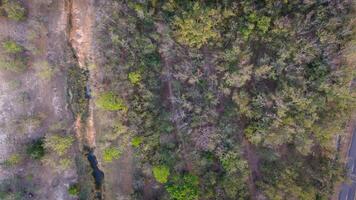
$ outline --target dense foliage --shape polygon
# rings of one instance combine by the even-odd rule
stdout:
[[[29,144],[26,150],[26,153],[33,159],[39,160],[40,159],[44,157],[45,153],[44,143],[43,139],[39,139]]]
[[[144,199],[147,188],[155,189],[148,180],[155,180],[160,183],[160,192],[155,193],[157,199],[191,200],[200,199],[249,199],[258,195],[269,199],[327,199],[331,194],[334,184],[343,174],[342,166],[337,156],[335,136],[342,133],[350,113],[355,107],[355,100],[349,89],[353,67],[346,64],[341,53],[351,38],[349,27],[351,6],[348,1],[290,1],[278,0],[206,1],[171,0],[167,1],[131,1],[127,4],[116,1],[104,13],[111,13],[108,20],[100,24],[102,58],[105,92],[96,99],[96,105],[103,110],[119,111],[125,108],[125,112],[105,113],[117,125],[107,125],[106,130],[115,130],[118,123],[134,147],[138,161],[134,197],[138,199]],[[145,173],[146,166],[153,166],[153,173]],[[111,131],[108,135],[118,138],[124,134],[117,136]],[[123,147],[126,140],[120,139]]]

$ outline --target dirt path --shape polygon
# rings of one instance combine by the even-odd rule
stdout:
[[[93,50],[93,28],[95,23],[94,2],[93,0],[67,0],[67,5],[69,25],[69,34],[68,35],[70,44],[74,51],[75,56],[77,60],[79,67],[83,69],[88,70],[90,64],[94,63]],[[77,135],[84,138],[86,145],[92,148],[95,148],[95,131],[93,115],[94,115],[94,107],[93,102],[89,100],[89,112],[87,121],[84,129],[84,133],[77,133]],[[76,128],[78,131],[83,130],[83,126],[77,121],[77,126],[81,126]],[[90,76],[89,85],[93,80],[93,72],[89,72]]]

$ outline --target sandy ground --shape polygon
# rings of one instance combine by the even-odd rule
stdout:
[[[27,0],[26,3],[28,10],[28,17],[26,21],[18,23],[0,17],[0,41],[9,38],[17,41],[27,49],[30,55],[29,68],[24,74],[17,74],[0,71],[0,120],[2,123],[0,127],[0,161],[6,159],[12,152],[19,151],[24,151],[24,144],[32,140],[50,134],[47,129],[56,123],[62,122],[64,130],[70,128],[71,120],[71,116],[66,101],[66,82],[65,75],[66,63],[64,51],[66,46],[65,37],[66,18],[64,14],[64,0],[48,1]],[[33,184],[35,191],[33,199],[44,200],[52,199],[55,200],[66,200],[74,198],[68,196],[67,191],[68,185],[76,180],[76,174],[75,169],[70,169],[59,172],[46,165],[29,160],[17,167],[9,169],[2,166],[0,168],[0,180],[6,179],[13,175],[25,176],[30,174],[34,175]],[[42,116],[41,127],[32,130],[29,123],[24,133],[19,133],[13,125],[13,122],[24,116]],[[38,75],[38,65],[46,65],[43,63],[47,63],[55,69],[55,73],[51,80],[41,79]],[[26,102],[19,101],[20,97],[24,92],[28,98]],[[15,87],[14,81],[22,83]]]

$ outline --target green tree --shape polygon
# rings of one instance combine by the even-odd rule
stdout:
[[[68,193],[72,196],[78,196],[80,191],[79,189],[79,185],[77,184],[72,184],[68,189]]]
[[[162,183],[166,183],[168,180],[169,174],[170,176],[170,171],[168,167],[163,165],[159,165],[161,166],[154,166],[153,169],[153,174],[157,182]]]
[[[220,40],[220,33],[219,28],[222,24],[223,20],[233,15],[232,11],[218,9],[204,8],[201,7],[200,3],[196,2],[193,6],[192,10],[183,13],[183,17],[175,17],[173,24],[175,30],[175,34],[178,42],[193,48],[199,48],[206,44],[210,41],[214,42]]]
[[[111,111],[126,110],[127,108],[124,103],[124,101],[115,94],[112,92],[107,92],[100,94],[97,100],[96,101],[96,105],[100,108],[104,110]]]
[[[131,145],[136,148],[138,148],[142,142],[143,138],[142,140],[142,137],[134,137],[131,142]]]
[[[107,147],[109,148],[105,148],[103,152],[103,158],[104,162],[110,163],[111,162],[114,160],[115,160],[119,159],[122,153],[123,152],[119,149],[114,147]]]
[[[14,54],[23,52],[24,48],[15,41],[13,40],[8,40],[4,42],[3,42],[2,46],[5,52],[10,54]]]
[[[32,158],[38,160],[42,158],[45,154],[44,142],[43,139],[39,139],[29,145],[26,150],[27,154],[28,155]]]
[[[188,174],[184,174],[186,175],[179,176],[175,176],[171,182],[170,181],[166,187],[166,188],[172,200],[197,200],[199,197],[198,193],[199,187],[199,182],[198,177]]]
[[[129,81],[133,84],[135,84],[133,85],[139,84],[142,78],[140,73],[136,71],[137,72],[130,72],[128,75]]]

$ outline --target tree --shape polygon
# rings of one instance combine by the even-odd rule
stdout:
[[[105,92],[101,94],[100,94],[97,100],[96,101],[96,105],[100,108],[104,110],[111,111],[125,110],[128,108],[124,105],[124,101],[115,94],[112,92]]]
[[[4,44],[2,45],[5,52],[10,54],[14,54],[23,52],[24,48],[15,41],[10,39],[11,40],[8,40],[2,43]]]
[[[181,17],[176,16],[173,22],[173,26],[175,30],[175,34],[177,41],[187,46],[195,48],[199,48],[206,44],[210,41],[215,42],[219,40],[221,35],[219,29],[222,24],[223,20],[232,16],[234,14],[230,11],[226,10],[207,8],[202,8],[200,3],[196,2],[193,6],[192,10],[186,12],[184,11]]]
[[[170,196],[173,200],[197,200],[199,197],[198,192],[199,188],[199,184],[198,177],[195,176],[190,174],[184,174],[186,175],[182,175],[173,177],[172,181],[167,184],[166,188]]]
[[[79,185],[77,184],[72,184],[68,189],[68,193],[72,196],[78,196],[80,191],[79,189]]]
[[[170,174],[169,168],[167,166],[161,165],[159,166],[154,166],[153,169],[153,174],[157,182],[162,183],[166,183],[168,180],[168,178]]]
[[[44,142],[43,139],[39,139],[30,144],[29,145],[26,150],[27,154],[28,155],[33,159],[39,160],[39,159],[43,158],[43,157],[45,154]]]
[[[134,137],[133,139],[132,137],[131,144],[132,146],[136,148],[138,148],[141,144],[143,140],[142,137]]]
[[[111,162],[114,160],[115,160],[119,159],[122,153],[123,152],[119,149],[114,147],[107,147],[109,148],[105,148],[103,152],[103,158],[104,162],[110,163]]]
[[[128,75],[129,81],[134,85],[135,85],[139,84],[142,78],[140,73],[136,71],[134,72],[130,72]]]

